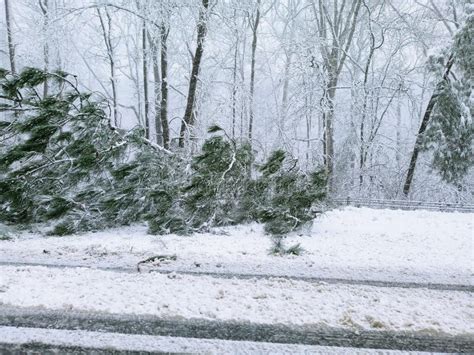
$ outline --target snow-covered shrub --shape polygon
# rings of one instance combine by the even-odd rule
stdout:
[[[314,216],[311,209],[314,203],[322,201],[326,196],[327,185],[324,171],[321,169],[308,174],[297,170],[297,161],[289,159],[283,151],[277,149],[260,169],[262,173],[261,183],[264,187],[264,195],[265,203],[260,206],[259,219],[265,223],[265,232],[273,237],[274,244],[270,252],[274,254],[300,254],[302,250],[298,244],[289,248],[284,248],[283,238],[288,234],[298,229],[313,220]]]

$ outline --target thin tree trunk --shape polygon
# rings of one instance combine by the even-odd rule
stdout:
[[[433,93],[430,99],[424,114],[416,139],[414,147],[409,165],[405,182],[403,189],[403,193],[408,197],[412,183],[415,171],[418,156],[421,149],[423,139],[423,135],[427,127],[431,117],[432,112],[437,101],[439,94],[439,83],[438,86]],[[442,78],[441,83],[447,81],[450,72],[455,60],[453,52],[449,58],[446,65],[444,74]]]
[[[401,117],[402,119],[401,112],[401,92],[400,90],[398,94],[397,111],[397,118],[396,139],[396,159],[397,167],[400,167],[401,161]]]
[[[236,37],[236,41],[234,53],[233,71],[232,74],[232,138],[235,139],[236,121],[236,116],[237,94],[237,71],[238,57],[238,53],[239,43],[237,35]]]
[[[359,190],[361,189],[363,184],[364,178],[364,174],[365,158],[364,160],[365,152],[365,139],[364,135],[365,127],[365,115],[363,115],[362,118],[360,125],[360,146],[359,167]]]
[[[367,104],[369,92],[368,93],[367,85],[370,65],[375,51],[375,38],[372,32],[370,32],[371,42],[369,54],[365,67],[364,71],[363,92],[364,96],[363,101],[362,114],[360,126],[360,148],[359,171],[359,189],[362,187],[364,180],[365,158],[366,154],[365,131],[365,122],[367,115]]]
[[[325,113],[325,120],[324,124],[325,128],[324,134],[325,136],[325,154],[326,170],[328,178],[328,187],[331,192],[333,185],[334,156],[334,143],[333,139],[334,135],[333,131],[334,111],[334,102],[335,98],[337,81],[332,79],[329,83],[329,86],[327,90],[327,110]]]
[[[313,101],[312,99],[313,95],[312,90],[310,90],[309,95],[305,95],[305,102],[306,114],[305,112],[306,120],[306,170],[310,171],[309,170],[310,166],[311,154],[311,142],[312,118],[312,113],[313,115],[312,109]]]
[[[143,78],[144,100],[144,110],[145,132],[145,136],[147,139],[151,139],[150,129],[149,114],[149,103],[148,80],[148,59],[147,52],[146,23],[147,22],[143,21],[142,28],[142,50],[143,60],[142,64]]]
[[[287,118],[288,110],[288,102],[289,80],[290,72],[292,57],[291,51],[287,56],[285,65],[284,76],[283,86],[282,93],[282,100],[280,112],[280,134],[285,131],[285,123]]]
[[[288,96],[290,79],[290,75],[293,55],[294,26],[294,25],[290,24],[289,46],[286,51],[286,59],[285,64],[283,85],[282,92],[282,100],[280,112],[280,134],[286,131],[285,126],[288,113]]]
[[[39,4],[43,15],[43,27],[44,43],[43,47],[44,65],[44,71],[46,74],[49,70],[49,46],[47,37],[49,24],[49,7],[48,0],[39,0]],[[43,97],[46,97],[48,94],[48,81],[46,77],[43,86]]]
[[[247,120],[248,116],[247,115],[248,113],[246,103],[247,105],[247,100],[241,99],[240,102],[240,138],[244,138],[244,131],[246,124],[245,124]],[[247,40],[246,36],[243,37],[242,50],[240,60],[239,70],[240,74],[240,83],[245,84],[245,69],[243,64],[245,61],[247,45]],[[242,88],[242,95],[246,97],[246,92],[244,93]]]
[[[106,6],[104,10],[107,18],[107,28],[103,19],[102,14],[99,8],[97,8],[97,13],[98,13],[103,35],[104,42],[107,50],[107,55],[109,60],[110,72],[110,79],[112,90],[113,119],[114,124],[117,128],[118,124],[117,97],[115,68],[114,51],[111,38],[112,19]]]
[[[203,9],[201,10],[197,26],[197,46],[193,60],[187,100],[187,104],[181,126],[179,140],[179,147],[183,149],[185,141],[185,134],[187,129],[191,129],[195,123],[194,109],[198,78],[201,61],[204,50],[204,44],[207,28],[206,23],[208,14],[207,13],[209,4],[209,0],[202,0]]]
[[[328,190],[332,192],[333,182],[334,158],[334,145],[333,136],[334,138],[333,125],[335,110],[334,105],[336,92],[336,88],[338,81],[336,74],[331,67],[328,69],[329,79],[324,90],[324,95],[322,100],[323,106],[323,116],[322,120],[323,126],[323,156],[328,182]]]
[[[248,138],[250,145],[252,145],[253,133],[254,110],[253,107],[254,98],[255,82],[255,64],[256,60],[257,38],[258,40],[257,33],[260,20],[260,8],[261,0],[257,0],[257,8],[254,22],[252,25],[252,30],[253,36],[251,48],[251,66],[249,102],[249,117]]]
[[[11,11],[10,4],[9,0],[5,0],[5,13],[7,32],[7,37],[9,54],[10,66],[11,73],[14,74],[16,73],[15,58],[15,46],[13,40],[12,28]]]
[[[154,96],[155,118],[155,122],[156,144],[163,146],[163,134],[161,118],[161,78],[159,68],[159,60],[158,45],[155,41],[155,39],[151,37],[148,32],[149,43],[152,50],[152,60],[154,83]]]
[[[163,148],[169,149],[170,138],[168,118],[168,76],[167,41],[169,30],[163,23],[161,26],[161,79],[161,92],[160,117],[162,126],[163,138]]]

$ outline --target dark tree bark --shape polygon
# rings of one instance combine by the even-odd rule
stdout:
[[[161,118],[161,79],[159,65],[159,47],[158,40],[152,37],[149,32],[147,32],[148,38],[149,43],[152,55],[152,62],[154,82],[154,97],[155,119],[155,124],[156,142],[158,145],[163,146],[163,136]]]
[[[5,12],[7,35],[8,49],[9,51],[10,69],[13,75],[14,74],[16,73],[15,58],[15,48],[13,40],[12,30],[11,11],[10,4],[9,0],[5,0]]]
[[[103,37],[106,48],[109,61],[110,75],[110,79],[112,91],[113,120],[115,126],[118,127],[118,110],[116,82],[115,66],[114,47],[112,41],[112,18],[106,6],[104,10],[107,20],[107,25],[106,25],[101,12],[99,8],[96,9],[99,17],[100,23],[102,30]]]
[[[232,138],[235,139],[236,120],[236,116],[237,94],[237,72],[238,56],[239,40],[237,34],[236,36],[236,40],[234,52],[233,68],[232,75]]]
[[[144,109],[145,131],[145,136],[147,139],[151,139],[150,129],[149,108],[149,101],[148,78],[148,57],[147,52],[146,23],[147,22],[143,21],[142,28],[142,51],[143,59],[142,66],[143,76],[144,98]]]
[[[44,65],[44,70],[46,74],[49,70],[49,47],[47,35],[49,24],[49,7],[48,0],[39,0],[39,4],[43,15],[43,29],[45,38],[43,47]],[[49,84],[46,78],[43,85],[43,97],[46,97],[48,94],[48,88]]]
[[[169,131],[168,112],[167,108],[168,102],[168,75],[167,42],[169,30],[163,23],[160,30],[161,32],[161,93],[160,116],[162,126],[163,142],[163,148],[169,149],[170,136]]]
[[[257,0],[257,7],[254,21],[251,26],[253,35],[251,49],[251,68],[250,85],[250,89],[249,116],[249,120],[248,135],[249,143],[252,144],[253,132],[254,112],[253,108],[255,85],[255,69],[256,55],[258,27],[260,22],[260,6],[261,0]]]
[[[411,187],[415,171],[418,156],[420,152],[423,140],[423,135],[430,121],[433,110],[436,104],[439,93],[439,84],[433,93],[430,99],[424,114],[422,120],[416,139],[410,162],[408,169],[406,178],[405,183],[403,189],[403,193],[408,197]],[[455,60],[453,52],[449,58],[446,64],[445,71],[442,78],[441,83],[447,81],[451,70]]]
[[[202,0],[202,9],[201,9],[197,26],[197,45],[193,60],[187,100],[187,104],[181,126],[179,140],[179,147],[184,147],[186,130],[193,127],[195,122],[194,110],[197,85],[200,65],[204,50],[204,41],[206,36],[207,28],[206,24],[207,18],[207,12],[209,5],[209,0]]]

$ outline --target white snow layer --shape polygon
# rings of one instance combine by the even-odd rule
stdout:
[[[287,239],[288,245],[300,242],[306,253],[296,257],[277,257],[267,254],[271,244],[269,237],[264,235],[261,225],[255,224],[218,229],[212,233],[198,234],[187,237],[173,235],[157,236],[147,235],[145,226],[127,227],[69,237],[41,237],[37,235],[22,235],[10,241],[0,241],[0,262],[15,262],[61,264],[97,267],[120,267],[135,268],[139,261],[158,254],[176,254],[177,260],[154,267],[164,270],[187,271],[205,271],[231,273],[264,274],[295,276],[324,277],[461,284],[471,284],[473,273],[474,214],[421,211],[386,210],[348,207],[344,209],[331,211],[315,220],[312,229],[300,236],[293,236]]]
[[[130,350],[152,352],[192,353],[197,354],[270,354],[274,355],[281,354],[336,354],[340,355],[365,354],[383,354],[387,355],[418,354],[427,354],[422,352],[410,352],[391,350],[383,350],[363,349],[317,346],[296,345],[290,344],[277,344],[261,342],[233,341],[202,339],[174,337],[105,333],[76,330],[72,331],[68,330],[22,328],[8,327],[0,327],[0,338],[2,343],[12,344],[41,343],[56,346],[79,346],[91,348],[122,350]]]
[[[469,334],[474,332],[473,296],[470,292],[361,286],[338,284],[312,283],[278,278],[265,280],[248,279],[244,280],[170,274],[148,273],[123,273],[93,269],[79,268],[60,269],[37,266],[32,267],[0,266],[0,305],[27,307],[43,307],[47,309],[93,311],[120,314],[151,315],[162,317],[178,317],[194,319],[247,321],[262,324],[279,323],[291,325],[316,325],[357,329],[422,331],[432,333]]]

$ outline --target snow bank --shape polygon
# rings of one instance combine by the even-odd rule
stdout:
[[[214,233],[198,234],[188,237],[182,237],[174,235],[154,236],[147,235],[145,226],[129,227],[70,237],[42,237],[35,235],[23,235],[11,241],[0,241],[0,262],[22,262],[75,265],[97,267],[118,267],[135,268],[138,262],[155,254],[177,254],[177,260],[166,264],[162,264],[157,268],[165,270],[284,275],[328,278],[373,279],[384,281],[397,281],[472,284],[473,266],[472,262],[474,230],[474,214],[424,211],[410,211],[388,210],[349,207],[342,210],[331,211],[316,220],[312,229],[303,235],[288,238],[288,244],[300,242],[306,253],[297,257],[278,257],[267,255],[271,240],[263,234],[262,225],[254,224],[218,229]]]

